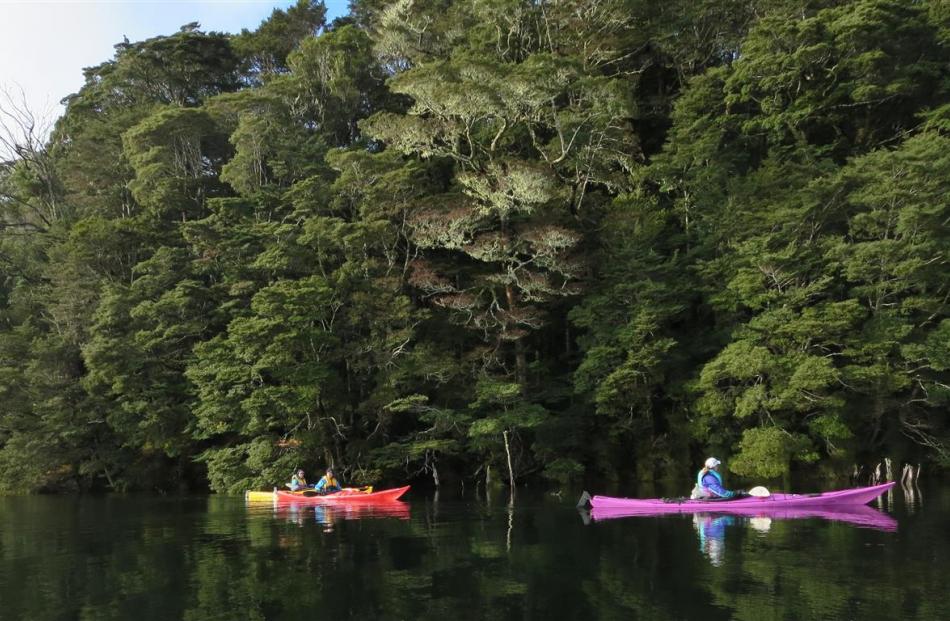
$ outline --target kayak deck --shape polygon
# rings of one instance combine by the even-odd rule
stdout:
[[[369,492],[351,488],[346,488],[340,491],[326,494],[321,494],[312,489],[293,491],[276,489],[270,492],[254,491],[250,490],[245,493],[246,502],[302,503],[317,504],[331,504],[370,503],[389,502],[397,500],[409,490],[410,486]]]
[[[593,496],[589,502],[593,508],[615,508],[633,511],[676,513],[740,509],[757,509],[783,507],[793,508],[839,506],[858,506],[866,504],[892,488],[896,483],[890,482],[879,485],[814,494],[802,494],[774,493],[765,498],[748,497],[732,500],[653,499],[637,499],[602,496]]]

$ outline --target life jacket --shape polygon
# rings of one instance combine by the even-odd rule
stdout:
[[[713,495],[703,483],[703,478],[708,474],[712,474],[717,480],[720,487],[722,487],[723,483],[721,475],[717,471],[710,469],[701,469],[697,475],[696,490],[706,495]]]
[[[702,480],[706,474],[712,474],[717,480],[717,481],[721,487],[723,484],[722,477],[716,470],[710,469],[701,469],[697,475],[697,486],[703,488],[705,487]]]
[[[336,479],[332,476],[328,478],[325,474],[321,479],[317,486],[318,489],[338,488],[340,487]]]

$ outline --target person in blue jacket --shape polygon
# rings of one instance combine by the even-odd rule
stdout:
[[[292,481],[286,486],[292,491],[296,491],[307,488],[308,486],[305,476],[304,470],[300,468],[296,473],[292,475]]]
[[[724,487],[721,474],[718,472],[718,468],[722,463],[714,457],[709,457],[704,464],[704,468],[700,470],[697,476],[697,482],[691,494],[691,499],[725,499],[742,497],[748,494],[745,492],[738,492],[729,490]]]
[[[332,468],[327,467],[326,473],[314,487],[315,490],[319,492],[326,493],[339,491],[342,489],[335,477]]]

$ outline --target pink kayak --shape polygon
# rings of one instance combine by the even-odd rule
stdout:
[[[593,509],[605,509],[609,508],[622,509],[630,513],[687,513],[709,511],[755,510],[759,509],[858,506],[866,504],[892,488],[896,483],[890,482],[874,486],[841,490],[812,494],[793,494],[777,492],[765,498],[748,497],[732,500],[651,499],[637,499],[602,496],[594,496],[589,500]]]
[[[771,506],[760,502],[758,506],[734,507],[704,507],[691,513],[716,516],[727,515],[749,518],[768,518],[781,520],[794,519],[820,519],[848,523],[855,526],[890,532],[896,531],[898,527],[897,521],[889,515],[866,505],[846,505],[840,506],[803,508],[776,506]],[[596,521],[635,517],[651,517],[685,512],[674,508],[651,510],[595,507],[590,512],[590,517]],[[716,503],[730,505],[735,503]]]
[[[338,492],[322,494],[312,489],[305,489],[294,492],[276,489],[270,492],[249,491],[245,493],[245,498],[249,503],[258,502],[281,503],[320,504],[341,504],[386,503],[395,501],[405,494],[410,488],[410,486],[369,492],[356,488],[345,488]]]

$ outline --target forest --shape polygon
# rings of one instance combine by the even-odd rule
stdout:
[[[799,474],[838,479],[886,457],[936,470],[950,465],[950,3],[930,0],[352,0],[349,15],[329,21],[322,1],[302,0],[240,34],[207,33],[196,22],[166,36],[115,45],[115,57],[85,70],[85,83],[47,134],[36,116],[8,94],[0,111],[0,358],[0,491],[201,490],[229,493],[281,484],[299,466],[312,473],[329,464],[354,485],[412,480],[427,485],[616,483],[688,476],[713,453],[737,476],[763,481]]]

